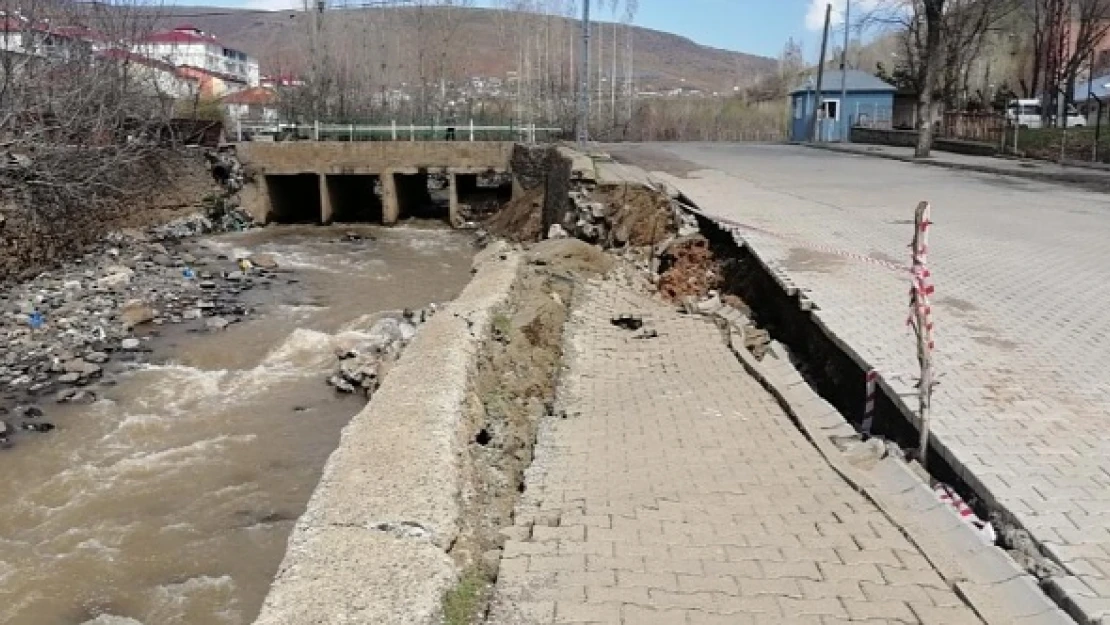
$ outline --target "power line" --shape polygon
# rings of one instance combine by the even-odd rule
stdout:
[[[287,9],[272,10],[262,9],[230,9],[192,12],[184,13],[175,11],[171,8],[165,11],[166,17],[181,18],[222,17],[248,15],[279,15],[289,13],[303,13],[305,10],[291,7]],[[362,0],[353,2],[348,0],[331,6],[330,8],[340,10],[347,10],[367,8],[387,8],[413,4],[417,0]],[[112,3],[99,0],[92,0],[80,3],[80,4],[111,9],[115,7]]]

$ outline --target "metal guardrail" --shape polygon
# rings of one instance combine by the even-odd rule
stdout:
[[[467,141],[515,140],[533,143],[540,139],[548,140],[560,137],[564,132],[562,128],[538,126],[534,124],[519,126],[512,125],[504,126],[477,125],[473,122],[457,125],[423,125],[391,123],[387,125],[339,124],[317,122],[310,124],[244,121],[240,120],[235,122],[233,129],[238,141],[257,136],[288,137],[318,141],[323,140],[358,141],[425,141],[444,140]]]

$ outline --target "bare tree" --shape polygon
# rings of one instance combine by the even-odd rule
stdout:
[[[973,65],[980,56],[987,34],[1013,10],[1015,0],[885,0],[863,18],[864,24],[875,24],[896,30],[902,44],[902,52],[896,73],[906,77],[918,93],[916,117],[919,134],[915,155],[920,158],[928,156],[931,151],[940,105],[957,108],[967,105],[968,86]]]
[[[1051,119],[1057,103],[1071,99],[1079,72],[1086,67],[1088,72],[1094,69],[1096,51],[1110,32],[1110,0],[1022,0],[1021,5],[1028,42],[1027,52],[1029,56],[1025,73],[1019,80],[1027,97],[1040,97],[1044,106],[1042,112],[1046,122]]]
[[[47,0],[21,1],[17,7],[14,0],[0,4],[4,49],[0,56],[0,236],[1,255],[29,266],[57,258],[63,248],[79,247],[97,238],[133,205],[163,185],[169,156],[161,146],[174,140],[170,119],[174,98],[185,96],[188,85],[156,63],[132,53],[130,47],[150,31],[157,15],[142,5],[116,3],[106,5]]]

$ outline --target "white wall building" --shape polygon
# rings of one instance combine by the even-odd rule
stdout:
[[[190,25],[182,25],[172,30],[159,32],[152,35],[136,47],[136,51],[151,58],[167,62],[178,67],[186,67],[226,79],[224,82],[231,84],[240,83],[248,87],[255,87],[259,85],[261,77],[258,61],[243,52],[226,46],[219,42],[215,36]]]

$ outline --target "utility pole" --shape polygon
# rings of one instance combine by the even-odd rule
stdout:
[[[616,102],[617,87],[616,86],[618,63],[617,64],[618,50],[618,33],[616,16],[614,15],[612,32],[613,46],[612,71],[610,75],[611,106],[612,124],[614,130],[618,124],[618,114]]]
[[[627,95],[628,99],[627,106],[627,118],[630,124],[634,111],[635,90],[634,69],[635,71],[634,56],[634,32],[633,25],[630,20],[628,31],[627,52]]]
[[[576,132],[577,143],[580,148],[584,148],[589,138],[588,124],[590,115],[590,76],[589,72],[590,62],[590,0],[583,0],[582,33],[582,53],[580,61],[578,104],[578,116]]]
[[[311,74],[310,78],[312,86],[311,92],[312,98],[312,109],[314,121],[318,121],[320,117],[320,102],[322,95],[320,84],[321,73],[320,68],[319,40],[320,36],[320,20],[326,6],[326,0],[304,0],[304,7],[309,19],[309,49]]]
[[[839,137],[842,142],[846,142],[848,138],[849,126],[845,109],[847,101],[847,55],[850,42],[850,4],[851,0],[845,0],[844,24],[845,30],[844,43],[844,47],[842,51],[840,67],[841,75],[841,92],[840,101],[837,107],[837,115],[839,118]]]
[[[821,110],[823,105],[822,96],[824,70],[831,16],[832,5],[827,3],[821,49],[819,60],[815,96],[815,105],[812,117],[810,131],[810,137],[811,141],[816,142],[820,139],[819,134],[821,126],[819,122]]]

